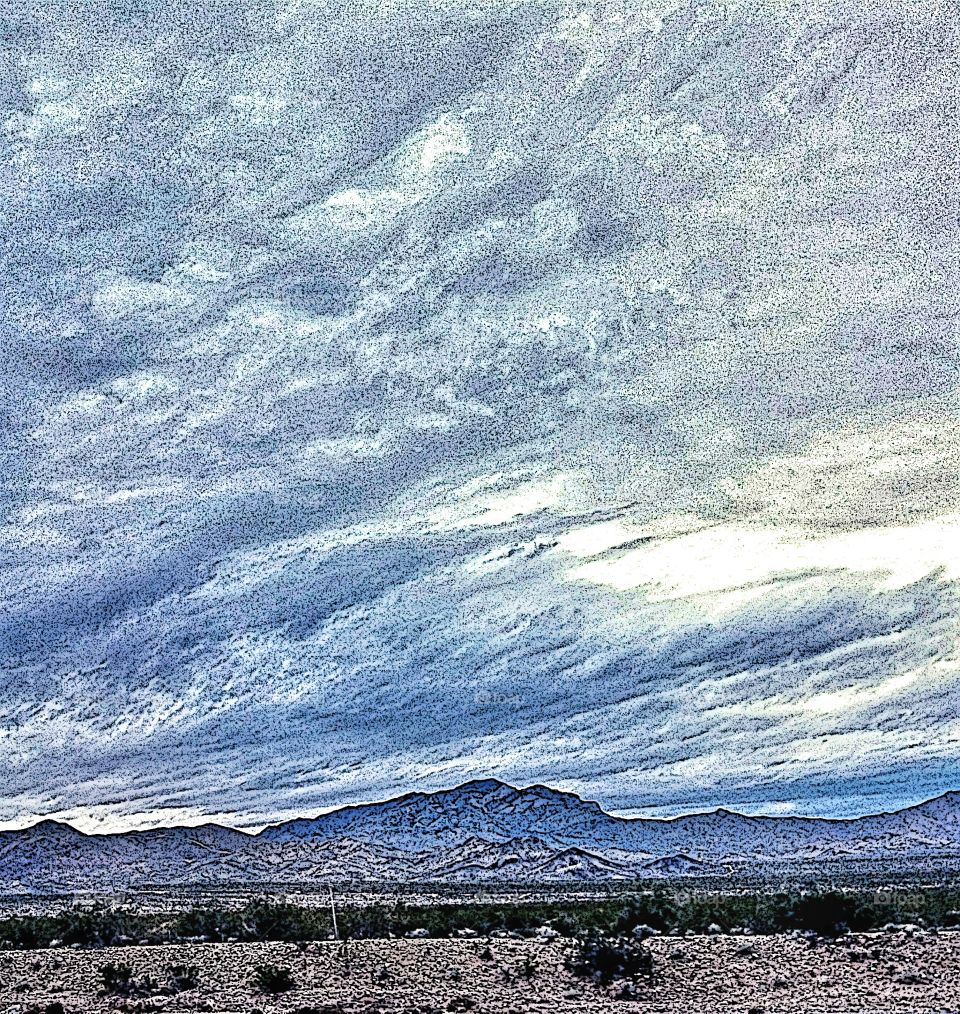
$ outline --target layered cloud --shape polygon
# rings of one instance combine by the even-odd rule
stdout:
[[[214,815],[247,823],[485,774],[574,788],[630,813],[722,804],[838,813],[904,802],[960,783],[957,702],[958,465],[955,210],[949,200],[952,66],[958,28],[949,4],[751,2],[323,4],[315,2],[145,5],[117,0],[106,5],[48,4],[4,14],[3,186],[6,232],[0,380],[4,524],[0,530],[0,822],[58,813],[99,828]]]

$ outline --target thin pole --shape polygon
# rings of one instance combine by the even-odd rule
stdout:
[[[328,884],[329,897],[332,917],[333,931],[335,940],[339,940],[339,935],[333,894],[332,885]]]

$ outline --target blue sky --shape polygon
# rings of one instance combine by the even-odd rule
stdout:
[[[960,785],[958,632],[957,202],[949,200],[956,17],[949,2],[636,1],[627,3],[465,2],[161,4],[51,1],[2,14],[2,211],[6,238],[0,323],[0,785],[0,826],[54,814],[95,830],[207,819],[254,823],[487,775],[572,789],[625,813],[670,813],[722,805],[763,812],[856,813],[907,803]]]

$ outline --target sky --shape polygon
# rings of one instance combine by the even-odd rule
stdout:
[[[328,0],[50,0],[10,5],[0,16],[0,503],[0,827],[53,816],[94,831],[216,819],[244,826],[488,776],[573,790],[622,814],[669,814],[724,805],[751,812],[839,815],[878,811],[960,788],[960,455],[956,139],[958,24],[953,0],[608,0]]]

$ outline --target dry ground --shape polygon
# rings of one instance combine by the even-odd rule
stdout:
[[[463,1010],[481,1012],[653,1012],[679,1014],[764,1011],[768,1014],[813,1014],[817,1012],[960,1012],[960,933],[918,934],[895,933],[852,936],[836,943],[820,942],[813,948],[804,940],[787,937],[731,937],[659,938],[652,942],[657,972],[657,984],[640,988],[639,1002],[614,1000],[595,984],[576,980],[563,967],[563,943],[522,940],[387,940],[351,942],[348,970],[335,943],[309,944],[304,952],[290,944],[219,944],[116,948],[90,951],[64,949],[0,953],[0,1013],[44,1012],[48,1004],[59,1002],[67,1014],[84,1012],[185,1011],[341,1014],[382,1012],[416,1014]],[[99,967],[107,962],[128,963],[139,977],[148,973],[162,980],[169,965],[188,964],[199,967],[199,987],[170,997],[130,998],[102,995]],[[252,969],[263,962],[290,967],[298,987],[277,997],[259,994],[250,982]],[[536,967],[531,979],[524,978],[523,967],[528,956]]]

